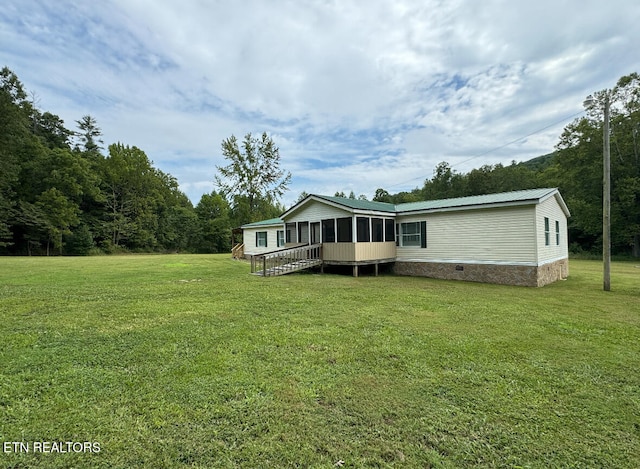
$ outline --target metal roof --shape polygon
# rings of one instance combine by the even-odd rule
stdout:
[[[529,202],[536,203],[558,192],[556,188],[541,188],[535,189],[482,195],[454,198],[407,203],[395,205],[397,213],[454,208],[515,203],[524,203]],[[565,205],[562,209],[566,209]]]
[[[273,219],[269,219],[251,223],[246,224],[241,226],[242,229],[265,226],[274,225],[281,225],[285,222],[280,218],[271,218]]]
[[[558,193],[559,201],[568,216],[568,211],[556,188],[541,188],[534,189],[499,193],[453,198],[397,204],[346,198],[318,195],[313,195],[313,197],[326,200],[352,209],[397,213],[446,209],[513,203],[537,203],[553,194]]]
[[[550,197],[555,196],[565,215],[570,216],[569,211],[557,188],[540,188],[534,189],[499,193],[444,199],[405,203],[395,205],[390,203],[371,201],[341,197],[312,194],[293,206],[278,218],[270,219],[244,225],[240,228],[247,228],[274,225],[280,225],[284,223],[283,218],[300,209],[311,200],[325,201],[348,209],[396,214],[405,214],[415,212],[481,208],[487,206],[501,206],[531,204],[539,203]]]
[[[396,207],[394,204],[382,202],[372,201],[342,197],[332,196],[316,195],[314,194],[315,197],[333,202],[334,203],[358,210],[367,210],[385,212],[396,212]]]

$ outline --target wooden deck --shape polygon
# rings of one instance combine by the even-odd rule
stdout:
[[[379,264],[395,263],[395,258],[390,256],[395,254],[395,243],[374,243],[378,246],[366,246],[361,249],[368,249],[369,255],[356,256],[358,252],[356,243],[343,243],[347,246],[336,246],[332,243],[324,244],[304,245],[251,256],[251,273],[260,276],[279,276],[311,268],[316,266],[333,265],[347,265],[353,267],[353,276],[358,277],[360,266],[373,265],[376,277],[378,274]],[[346,253],[352,255],[336,255],[340,249],[351,249]],[[356,261],[355,257],[363,257]]]

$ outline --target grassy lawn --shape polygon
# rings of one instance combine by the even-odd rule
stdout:
[[[299,274],[267,279],[249,275],[249,265],[221,256],[170,255],[75,258],[0,258],[0,445],[0,467],[150,467],[429,467],[444,468],[485,467],[640,467],[640,262],[612,264],[612,292],[602,292],[601,262],[571,261],[570,279],[539,289],[390,276],[352,278],[338,275]],[[100,452],[34,452],[35,442],[97,442]],[[27,454],[11,442],[29,444]]]

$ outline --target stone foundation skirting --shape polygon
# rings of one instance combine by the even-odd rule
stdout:
[[[562,259],[560,260],[539,266],[538,267],[538,286],[543,286],[568,277],[569,273],[569,263],[568,259]]]
[[[460,280],[487,283],[523,286],[540,287],[568,277],[568,259],[562,259],[557,261],[539,266],[532,266],[464,263],[465,264],[430,262],[418,262],[396,261],[394,267],[394,273],[398,275],[419,276],[442,279]]]

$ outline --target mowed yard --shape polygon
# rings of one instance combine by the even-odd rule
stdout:
[[[383,275],[359,277],[305,273],[273,278],[250,276],[248,264],[222,255],[162,255],[76,258],[0,258],[0,467],[208,468],[313,467],[521,467],[640,468],[640,262],[613,263],[611,292],[602,292],[601,262],[571,260],[569,280],[537,289]],[[65,442],[97,443],[99,451],[76,451]],[[71,449],[65,453],[50,450],[56,441]]]

